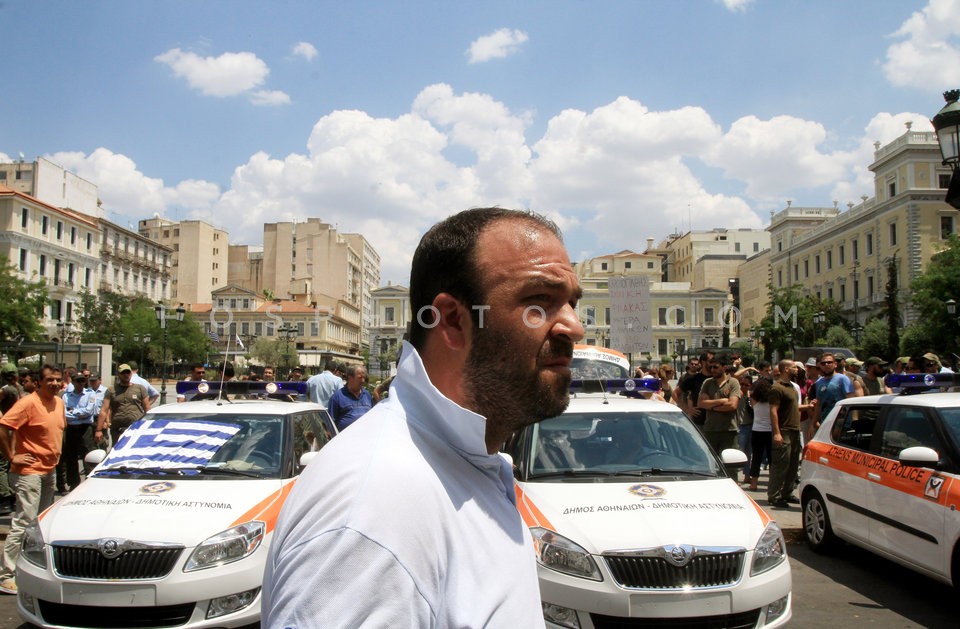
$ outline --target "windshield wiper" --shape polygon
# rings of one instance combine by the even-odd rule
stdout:
[[[196,470],[202,474],[213,475],[239,476],[262,479],[264,475],[260,473],[230,468],[214,467],[198,467],[194,468],[183,468],[185,469]]]
[[[154,467],[117,466],[104,468],[97,471],[95,475],[105,474],[113,472],[124,474],[159,474],[163,475],[172,474],[180,474],[180,469],[175,469]]]
[[[569,478],[578,477],[601,477],[610,476],[609,472],[594,470],[563,470],[563,471],[536,473],[529,476],[531,480],[536,479],[565,477]]]
[[[684,475],[710,477],[717,477],[716,473],[697,471],[686,469],[679,469],[657,468],[654,467],[641,470],[636,470],[644,475]]]

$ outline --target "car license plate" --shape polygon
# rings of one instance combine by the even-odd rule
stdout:
[[[732,612],[732,599],[729,592],[691,592],[688,596],[679,595],[674,591],[667,596],[657,597],[648,594],[637,594],[631,595],[631,616],[666,618],[673,617],[688,617],[692,616],[728,614]]]
[[[62,587],[63,604],[106,606],[156,606],[156,591],[155,586],[120,584],[86,584],[64,583]]]

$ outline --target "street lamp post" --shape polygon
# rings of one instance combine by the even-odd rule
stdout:
[[[825,312],[822,310],[814,314],[813,320],[815,325],[815,335],[814,344],[817,343],[821,335],[821,330],[826,320]]]
[[[142,333],[144,334],[135,333],[132,337],[135,343],[139,344],[140,350],[140,360],[139,367],[141,371],[145,371],[144,358],[144,354],[145,346],[150,343],[151,337],[149,333]]]
[[[160,404],[166,404],[167,358],[167,329],[166,322],[171,310],[161,303],[157,303],[154,308],[155,314],[160,326],[162,333],[162,365],[161,363],[162,375],[160,397]],[[174,311],[176,320],[182,322],[184,317],[185,311],[181,303]]]
[[[960,102],[960,90],[954,89],[943,93],[946,104],[934,117],[931,122],[936,132],[943,160],[941,164],[952,167],[952,174],[945,200],[949,205],[960,210]]]
[[[854,337],[855,345],[859,346],[864,328],[861,325],[857,324],[852,328],[852,330]]]
[[[288,370],[291,366],[289,363],[289,351],[291,338],[295,337],[297,333],[297,328],[291,324],[283,323],[276,331],[283,336],[285,341],[284,348],[284,353],[283,357],[284,361],[284,367]]]
[[[65,338],[70,331],[71,325],[69,321],[65,321],[61,319],[56,325],[59,337],[58,358],[56,362],[58,367],[59,366],[62,370],[65,366],[64,351]]]

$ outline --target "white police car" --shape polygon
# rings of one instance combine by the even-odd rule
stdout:
[[[725,450],[719,460],[697,429],[678,408],[667,403],[610,393],[575,393],[565,414],[534,424],[515,434],[504,449],[514,462],[518,508],[534,539],[544,616],[548,627],[589,628],[640,626],[771,627],[784,625],[791,617],[791,574],[782,533],[776,523],[727,476],[723,466],[744,463],[746,456],[736,450]],[[608,391],[624,389],[660,389],[658,380],[594,381]],[[573,390],[583,390],[591,385],[575,381]]]
[[[217,384],[178,382],[178,391],[201,385],[196,401],[158,406],[124,432],[109,454],[96,450],[87,461],[101,460],[86,480],[41,515],[37,524],[27,529],[17,567],[18,609],[25,620],[40,627],[237,627],[259,622],[260,591],[267,552],[280,508],[311,455],[337,433],[326,411],[317,404],[269,399],[235,399],[241,397],[267,398],[272,394],[288,399],[305,393],[305,383],[228,383],[231,395],[199,401],[200,397],[219,397]]]
[[[838,538],[862,547],[940,581],[960,585],[960,439],[960,393],[922,392],[960,385],[960,380],[954,374],[913,374],[895,377],[887,384],[900,387],[901,394],[841,399],[804,450],[800,487],[805,535],[812,548],[823,553],[836,543]]]

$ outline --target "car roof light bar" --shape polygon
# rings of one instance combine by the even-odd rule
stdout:
[[[660,379],[655,377],[646,377],[642,378],[614,379],[575,379],[570,382],[570,393],[619,393],[630,396],[639,395],[644,392],[652,393],[659,392],[661,388]]]
[[[940,373],[919,373],[891,374],[887,379],[886,384],[890,387],[899,387],[902,394],[916,393],[924,391],[946,387],[951,387],[960,385],[960,374],[945,372]]]
[[[205,395],[210,394],[216,395],[221,392],[225,394],[246,395],[306,396],[308,391],[307,382],[287,382],[241,381],[181,381],[176,384],[176,393],[187,394],[193,393]]]

